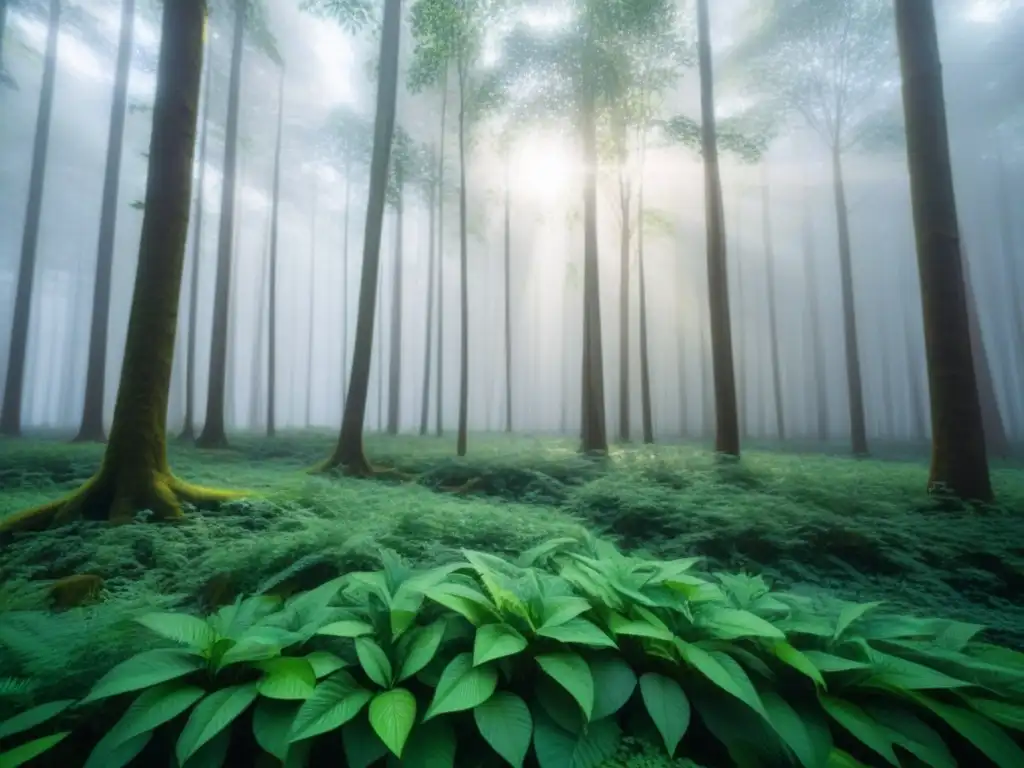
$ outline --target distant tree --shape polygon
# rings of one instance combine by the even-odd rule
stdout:
[[[993,495],[989,474],[981,406],[973,361],[965,267],[959,241],[957,215],[950,160],[941,67],[934,10],[931,0],[895,0],[896,29],[900,56],[908,159],[924,318],[932,409],[932,454],[929,489],[952,493],[963,499],[990,501]]]
[[[815,244],[815,221],[811,210],[812,190],[809,184],[805,184],[802,191],[801,217],[802,223],[802,252],[806,284],[807,308],[807,321],[810,329],[811,341],[811,374],[813,381],[815,396],[815,431],[818,442],[827,442],[829,435],[827,377],[825,359],[825,346],[821,315],[819,285],[817,270],[818,259]]]
[[[181,517],[181,501],[199,505],[232,499],[232,494],[191,486],[172,476],[167,459],[165,426],[188,224],[200,84],[203,65],[205,0],[178,0],[164,4],[161,42],[142,235],[122,371],[112,427],[100,471],[78,491],[59,501],[5,517],[0,523],[0,533],[39,529],[80,517],[128,522],[141,510],[149,510],[157,521]]]
[[[26,213],[22,236],[22,246],[19,264],[3,401],[0,411],[0,434],[12,436],[20,435],[28,336],[33,298],[39,236],[56,77],[58,45],[62,4],[61,0],[50,0],[47,39],[44,57],[44,66],[33,148]]]
[[[776,436],[781,440],[786,440],[785,414],[781,375],[780,343],[778,327],[776,289],[775,262],[771,210],[771,196],[768,178],[767,167],[763,166],[765,175],[761,185],[762,209],[762,228],[765,252],[766,274],[766,291],[769,320],[769,337],[772,380],[776,422]]]
[[[277,383],[277,360],[278,264],[280,229],[280,201],[281,167],[284,121],[285,70],[282,65],[279,73],[278,96],[278,110],[275,143],[268,262],[268,312],[266,430],[267,437],[273,437],[276,433]],[[348,210],[346,205],[346,221],[348,214]]]

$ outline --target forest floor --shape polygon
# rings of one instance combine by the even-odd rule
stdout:
[[[928,468],[921,460],[853,460],[846,457],[750,450],[739,464],[717,464],[706,448],[694,445],[616,448],[605,462],[579,457],[568,440],[474,436],[469,458],[456,460],[451,439],[369,437],[367,450],[375,466],[397,470],[373,480],[309,475],[306,470],[327,455],[334,441],[331,435],[290,435],[270,440],[238,436],[229,451],[207,452],[174,445],[171,460],[177,475],[192,482],[253,491],[255,495],[209,514],[192,511],[180,525],[110,525],[82,522],[54,531],[16,537],[0,550],[0,641],[17,651],[18,671],[0,668],[0,674],[60,675],[63,687],[92,679],[135,642],[129,618],[154,610],[202,610],[258,590],[285,592],[310,587],[344,571],[375,566],[377,550],[386,546],[423,565],[443,561],[462,548],[513,554],[548,538],[590,532],[615,538],[622,547],[662,557],[705,555],[709,569],[758,572],[780,585],[808,592],[825,590],[849,600],[886,600],[892,610],[971,621],[990,626],[992,640],[1024,648],[1024,464],[999,466],[992,472],[1000,504],[973,510],[924,494]],[[0,443],[0,516],[53,499],[93,474],[103,447],[23,439]],[[48,606],[53,580],[87,574],[103,579],[96,606],[47,616],[33,611]]]

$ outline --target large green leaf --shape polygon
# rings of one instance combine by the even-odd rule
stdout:
[[[171,681],[145,691],[136,698],[112,730],[117,744],[132,740],[140,735],[154,730],[189,709],[205,695],[205,691],[197,686],[186,685],[178,681]]]
[[[426,597],[463,616],[475,626],[480,626],[489,621],[500,621],[500,617],[496,612],[493,605],[487,597],[477,589],[456,583],[444,583],[423,591]]]
[[[327,651],[319,650],[310,653],[305,656],[306,661],[310,664],[317,679],[321,679],[346,666],[346,662],[336,655]]]
[[[66,738],[71,732],[67,731],[53,734],[35,739],[20,745],[8,751],[0,752],[0,765],[4,768],[17,768],[28,763],[51,749]]]
[[[730,657],[720,653],[711,653],[693,644],[677,641],[677,647],[684,660],[715,685],[744,702],[755,711],[763,714],[763,707],[749,678],[739,665]]]
[[[900,764],[893,750],[893,742],[885,728],[874,720],[863,710],[854,704],[825,694],[819,694],[819,699],[827,714],[852,735],[866,746],[883,757],[890,764],[896,766]]]
[[[106,733],[94,747],[82,768],[123,768],[131,763],[149,743],[154,735],[152,731],[143,732],[130,739],[119,742],[116,730],[111,730]]]
[[[138,622],[155,633],[169,640],[187,645],[197,650],[203,650],[209,648],[217,639],[215,631],[208,621],[188,614],[176,613],[157,612],[145,615],[137,619]]]
[[[590,603],[583,598],[572,596],[545,597],[543,604],[543,615],[542,628],[550,628],[559,626],[573,619],[590,610]]]
[[[877,722],[885,727],[894,744],[901,747],[932,768],[957,768],[957,762],[950,752],[941,735],[912,713],[892,706],[876,706],[864,706],[865,711]]]
[[[812,650],[803,651],[804,656],[822,673],[831,673],[866,670],[870,669],[870,665],[863,662],[845,658],[824,652]]]
[[[417,707],[415,697],[408,691],[402,688],[396,688],[374,696],[369,708],[369,722],[381,740],[393,754],[400,757],[415,723]]]
[[[827,723],[819,711],[806,709],[796,710],[775,690],[760,690],[760,696],[768,716],[769,721],[776,732],[806,768],[820,768],[826,764],[833,745],[832,737]]]
[[[882,602],[870,602],[861,604],[851,603],[846,603],[841,610],[835,627],[832,636],[833,642],[838,641],[852,624],[869,612],[881,606]]]
[[[1017,705],[991,699],[969,696],[964,696],[963,698],[973,709],[994,722],[1017,731],[1024,731],[1024,707]]]
[[[365,637],[356,638],[356,653],[363,670],[372,681],[383,688],[389,688],[392,681],[393,672],[391,663],[383,649],[373,640]]]
[[[592,715],[593,720],[599,720],[617,713],[625,705],[632,695],[637,685],[637,678],[631,667],[619,656],[603,656],[591,660],[589,664],[594,681],[595,694]]]
[[[75,702],[75,700],[61,700],[35,706],[0,723],[0,741],[14,735],[27,731],[50,720],[63,712]]]
[[[257,701],[253,713],[252,724],[253,734],[259,746],[266,752],[283,762],[287,759],[289,748],[289,737],[300,703],[295,701],[284,701],[262,698]]]
[[[342,729],[342,737],[343,747],[348,768],[367,768],[386,756],[389,751],[387,747],[373,729],[366,716],[360,716],[345,725]]]
[[[373,694],[361,687],[351,675],[344,671],[339,671],[318,684],[314,692],[301,706],[294,721],[289,739],[292,743],[337,729],[354,718],[370,700]]]
[[[209,695],[194,707],[176,743],[175,753],[180,764],[184,764],[206,744],[223,731],[251,705],[258,695],[258,684],[254,682],[219,690]]]
[[[780,642],[773,645],[773,652],[779,660],[800,672],[815,682],[818,686],[825,688],[826,684],[819,668],[803,653],[787,642]]]
[[[283,700],[306,700],[313,694],[316,686],[316,677],[313,667],[305,658],[295,657],[279,657],[260,663],[260,667],[264,672],[264,676],[259,682],[259,693],[268,698]]]
[[[201,657],[184,649],[157,649],[140,653],[113,668],[96,683],[82,703],[86,703],[128,692],[139,690],[185,676],[204,667],[205,663]]]
[[[590,723],[581,735],[572,734],[562,729],[545,716],[537,716],[534,732],[534,748],[540,768],[596,768],[614,756],[621,738],[621,730],[613,717]]]
[[[701,624],[710,631],[715,637],[723,639],[732,639],[744,637],[760,637],[781,640],[785,640],[785,634],[771,623],[748,611],[713,605],[708,605],[700,612]]]
[[[505,624],[493,624],[486,624],[478,629],[474,640],[473,663],[478,666],[497,659],[517,654],[527,648],[527,640],[514,628]]]
[[[396,681],[400,682],[420,672],[435,656],[439,648],[445,633],[446,621],[438,620],[427,626],[417,628],[410,634],[408,643],[404,646],[399,674]]]
[[[318,629],[316,634],[320,635],[347,638],[357,638],[373,634],[373,626],[366,622],[354,620],[341,620],[326,625]]]
[[[594,683],[593,676],[587,663],[580,655],[570,652],[539,655],[536,659],[542,670],[569,693],[579,704],[585,716],[589,720],[592,715],[594,700]]]
[[[494,694],[490,699],[474,708],[473,713],[478,728],[481,734],[499,756],[516,768],[521,768],[529,750],[533,731],[533,721],[528,707],[520,697],[512,693],[502,691]]]
[[[537,635],[550,638],[568,644],[579,644],[594,647],[617,648],[616,643],[598,627],[590,621],[577,617],[557,626],[543,627],[537,631]]]
[[[458,655],[446,666],[439,680],[431,703],[424,719],[428,720],[438,715],[471,709],[487,701],[495,691],[497,683],[497,672],[493,665],[474,666],[472,654],[466,652]]]
[[[639,683],[643,700],[649,714],[664,742],[670,757],[674,754],[677,746],[689,727],[691,712],[689,700],[678,682],[666,676],[654,673],[648,673],[640,676]]]
[[[1024,765],[1024,751],[997,725],[972,711],[939,702],[925,696],[912,694],[918,702],[936,714],[1000,768],[1018,768]]]

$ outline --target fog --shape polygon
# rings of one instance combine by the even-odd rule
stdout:
[[[579,152],[570,123],[555,115],[530,122],[501,111],[472,125],[467,156],[469,280],[469,430],[498,431],[505,426],[504,185],[500,130],[511,122],[515,130],[510,153],[512,422],[517,433],[574,433],[580,429],[583,234]],[[277,427],[338,428],[353,345],[368,179],[364,168],[346,175],[330,128],[339,108],[373,119],[377,42],[371,33],[349,34],[333,21],[299,10],[296,0],[267,0],[268,26],[285,65],[277,310]],[[819,376],[824,376],[828,439],[842,440],[850,433],[840,273],[829,146],[795,114],[779,121],[767,152],[756,163],[722,152],[732,317],[743,432],[750,437],[778,438],[763,203],[767,183],[783,426],[788,437],[815,437]],[[1015,215],[1024,200],[1024,90],[1008,96],[1006,81],[1024,82],[1024,57],[1005,59],[1009,35],[1024,41],[1024,2],[952,0],[937,4],[959,216],[974,300],[999,414],[1010,439],[1024,440],[1024,328],[1020,328],[1024,273],[1024,221]],[[81,422],[101,203],[120,19],[118,0],[64,1],[26,368],[23,429],[75,431]],[[853,294],[869,439],[912,441],[927,438],[927,380],[906,153],[902,145],[864,143],[842,154],[851,229]],[[645,289],[655,438],[665,441],[708,433],[710,393],[704,185],[700,154],[686,145],[653,141],[644,168]],[[267,324],[266,302],[278,83],[275,63],[249,39],[243,65],[240,166],[229,333],[227,419],[230,432],[265,427]],[[0,88],[0,366],[7,358],[47,34],[47,2],[10,0],[2,60],[15,87]],[[159,35],[159,7],[139,0],[118,208],[105,394],[108,424],[113,412],[139,244],[148,149]],[[189,306],[196,302],[195,419],[202,425],[207,393],[231,39],[231,19],[213,8],[210,27],[211,76],[204,87],[210,120],[197,296],[189,295],[192,243],[188,245],[169,417],[171,430],[180,431],[184,415]],[[400,430],[419,430],[427,349],[430,219],[423,187],[408,185],[403,226]],[[460,360],[458,167],[454,85],[449,81],[442,275],[442,419],[446,431],[457,424]],[[610,435],[619,434],[620,348],[620,210],[615,168],[600,168],[599,246],[606,411]],[[718,110],[723,122],[769,108],[739,55],[759,19],[755,1],[717,0],[712,4]],[[391,355],[396,211],[387,208],[367,428],[384,429]],[[398,123],[418,145],[439,148],[442,93],[400,87]],[[641,423],[640,304],[635,236],[630,269],[629,363],[631,435],[638,438]],[[700,116],[699,82],[695,63],[660,98],[659,117]],[[899,66],[891,37],[891,68],[863,111],[899,112]],[[407,23],[403,31],[402,72],[407,72],[416,48]],[[428,400],[431,430],[436,420],[436,363]],[[500,67],[502,41],[496,32],[488,55]],[[345,266],[346,181],[350,182],[348,255]],[[536,21],[558,27],[557,13]]]

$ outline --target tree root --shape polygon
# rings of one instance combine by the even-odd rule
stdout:
[[[104,520],[117,524],[131,522],[137,513],[146,510],[151,511],[156,522],[174,522],[183,518],[182,503],[202,508],[212,507],[249,495],[243,492],[217,490],[189,484],[165,472],[147,472],[140,477],[101,471],[72,494],[48,504],[16,513],[0,519],[0,536],[17,532],[38,531],[72,522],[79,519]]]

